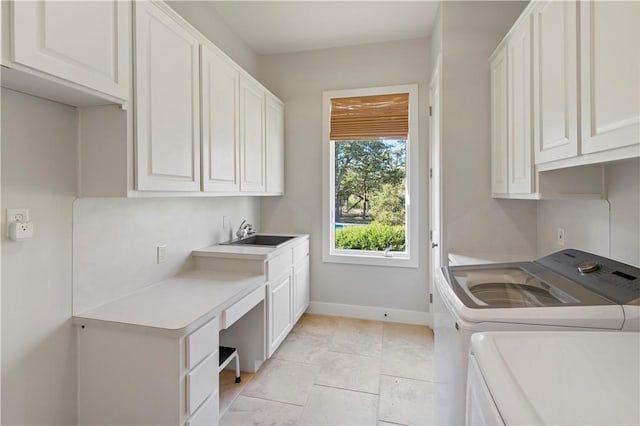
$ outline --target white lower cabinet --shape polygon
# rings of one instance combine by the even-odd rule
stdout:
[[[309,239],[307,235],[302,235],[268,254],[252,252],[248,246],[244,254],[236,253],[230,254],[224,246],[215,246],[193,252],[195,268],[206,270],[218,270],[250,272],[264,275],[266,283],[266,341],[262,348],[267,358],[271,357],[309,306],[310,285],[309,264]],[[260,296],[256,291],[235,305],[245,313],[259,302]],[[221,316],[223,327],[238,316],[234,309],[223,312]]]
[[[87,325],[78,328],[78,425],[218,425],[218,335],[219,325],[217,316],[188,336],[168,336],[163,333],[137,329]]]
[[[268,313],[269,317],[268,324],[268,355],[271,356],[286,337],[293,327],[292,278],[290,274],[288,274],[268,284]]]
[[[267,289],[268,306],[267,333],[267,356],[271,356],[286,337],[296,323],[309,306],[309,290],[310,286],[309,273],[309,240],[305,238],[298,243],[272,259],[266,261],[266,268],[268,280]]]
[[[293,274],[293,282],[294,322],[298,321],[309,305],[310,288],[309,261],[308,255],[302,260],[294,265]]]

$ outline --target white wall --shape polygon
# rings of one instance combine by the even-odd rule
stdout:
[[[566,248],[575,248],[608,257],[610,240],[609,235],[609,203],[605,200],[543,200],[537,202],[538,214],[538,258]],[[565,245],[561,246],[557,244],[557,228],[565,229]]]
[[[2,88],[2,207],[29,207],[31,220],[35,223],[35,238],[25,242],[10,242],[6,237],[5,215],[3,210],[0,229],[2,235],[2,425],[73,425],[76,421],[75,335],[70,321],[72,284],[71,261],[72,205],[76,190],[76,136],[77,116],[74,108],[11,91]]]
[[[213,1],[191,1],[175,0],[167,2],[170,6],[217,46],[254,77],[259,78],[259,56],[238,36],[234,33],[213,7]]]
[[[533,258],[536,253],[536,203],[532,201],[498,200],[491,198],[490,181],[490,77],[488,58],[525,6],[526,2],[470,2],[444,2],[441,7],[442,29],[442,90],[443,122],[442,126],[443,160],[443,209],[444,251],[504,254],[517,254],[525,258]]]
[[[640,159],[634,159],[606,166],[605,173],[608,198],[611,205],[610,219],[611,223],[611,250],[610,254],[612,258],[640,267]]]
[[[311,234],[311,301],[400,309],[425,312],[428,308],[426,235],[428,231],[427,198],[427,167],[428,142],[427,121],[428,80],[430,72],[429,55],[429,38],[408,41],[312,51],[300,53],[263,56],[261,66],[264,83],[285,102],[286,178],[285,195],[280,198],[264,199],[262,203],[262,222],[265,229],[275,232],[298,232]],[[419,269],[362,266],[327,263],[322,262],[322,159],[321,155],[322,137],[322,91],[330,90],[395,85],[418,82],[420,102],[420,184],[419,191],[421,216],[416,234],[421,240]]]
[[[605,178],[607,200],[562,200],[542,201],[538,202],[538,255],[543,256],[563,248],[556,244],[557,228],[563,228],[565,232],[565,247],[575,248],[608,257],[640,267],[640,159],[634,159],[606,165]]]
[[[78,199],[74,204],[73,244],[74,312],[80,312],[123,296],[143,287],[174,275],[183,268],[189,267],[188,260],[192,250],[229,240],[243,219],[260,228],[260,201],[249,197],[216,197],[211,198],[107,199]],[[157,246],[161,244],[167,244],[167,261],[157,265]],[[228,216],[229,226],[223,229],[223,216]]]

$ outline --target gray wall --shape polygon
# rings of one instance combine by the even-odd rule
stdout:
[[[28,207],[35,226],[35,239],[20,243],[8,242],[5,236],[4,210],[2,216],[2,422],[8,425],[72,425],[76,423],[76,361],[75,334],[71,324],[72,306],[72,276],[78,282],[78,307],[89,307],[100,299],[110,299],[143,285],[171,275],[185,263],[189,250],[229,238],[228,229],[222,229],[222,215],[230,216],[231,226],[237,226],[240,219],[246,217],[259,225],[260,200],[248,197],[197,199],[166,199],[144,200],[110,199],[83,199],[73,203],[77,193],[76,176],[77,113],[75,108],[2,89],[2,207]],[[199,9],[192,1],[172,5],[232,58],[254,75],[258,72],[258,58],[216,15],[204,1]],[[168,261],[161,265],[155,265],[156,246],[161,242],[168,244]],[[72,222],[76,247],[74,266],[72,270]]]
[[[253,76],[259,79],[259,57],[241,38],[237,36],[220,16],[214,8],[212,1],[191,1],[176,0],[167,2],[170,6],[204,35]]]
[[[521,253],[523,257],[533,257],[536,252],[536,203],[532,201],[496,200],[491,197],[490,182],[490,74],[488,58],[524,8],[527,2],[470,2],[444,2],[441,7],[440,16],[442,20],[442,114],[443,213],[444,251],[505,254]]]
[[[192,250],[229,240],[244,218],[260,229],[260,200],[250,197],[213,197],[209,198],[98,199],[79,199],[74,203],[73,246],[73,312],[78,313],[118,298],[151,284],[173,276],[185,267],[190,267],[189,261]],[[157,247],[160,243],[167,245],[167,261],[157,265]],[[230,225],[223,229],[223,216],[227,216]]]
[[[616,259],[640,267],[640,159],[634,159],[611,164],[605,166],[605,179],[607,200],[554,200],[538,202],[538,255],[543,256],[563,248],[556,244],[557,227],[563,228],[565,232],[565,247],[576,248]]]
[[[425,246],[426,238],[421,238],[419,269],[365,266],[327,263],[322,262],[322,103],[322,91],[415,83],[419,84],[420,109],[419,174],[420,213],[419,228],[416,232],[419,237],[427,235],[428,228],[427,201],[428,137],[427,124],[428,79],[430,72],[429,38],[408,41],[321,50],[291,54],[262,56],[261,71],[264,83],[285,102],[286,188],[284,197],[264,199],[262,203],[262,223],[264,228],[276,232],[302,232],[311,234],[311,301],[348,304],[427,312],[427,271],[428,253]]]
[[[2,424],[11,425],[71,425],[76,423],[76,402],[75,337],[71,323],[71,299],[72,283],[71,262],[72,204],[76,191],[76,137],[77,115],[74,108],[11,91],[2,88],[2,207],[29,207],[31,220],[35,225],[35,238],[24,242],[12,242],[7,239],[4,211],[0,228],[2,235]]]

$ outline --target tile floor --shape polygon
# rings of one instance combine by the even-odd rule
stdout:
[[[233,372],[226,371],[221,374],[220,411],[225,413],[220,420],[220,425],[380,425],[385,424],[418,425],[432,424],[433,403],[432,363],[433,355],[433,332],[425,326],[409,325],[305,314],[270,360],[255,374],[243,373],[241,384],[235,384]]]

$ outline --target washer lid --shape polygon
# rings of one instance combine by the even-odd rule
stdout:
[[[608,425],[640,424],[640,362],[640,334],[617,332],[489,332],[473,334],[471,344],[471,350],[505,424],[585,425],[589,424]]]
[[[567,306],[588,306],[611,305],[615,303],[587,289],[573,281],[562,276],[533,262],[521,262],[502,264],[463,266],[449,267],[447,271],[448,279],[455,293],[466,307],[478,309],[491,308],[526,308]]]

